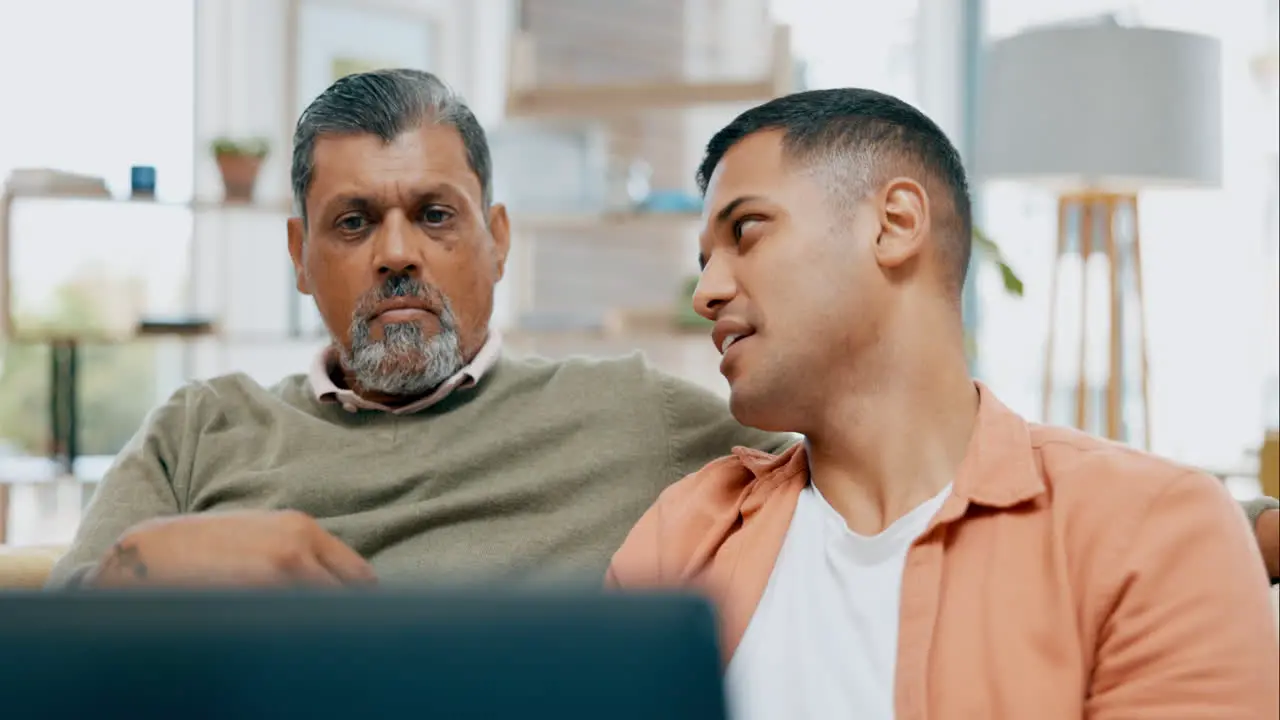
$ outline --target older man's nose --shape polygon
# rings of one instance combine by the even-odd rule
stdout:
[[[375,238],[376,246],[375,262],[380,276],[399,275],[407,275],[416,276],[421,270],[420,241],[412,224],[408,222],[403,213],[397,211],[388,214]]]

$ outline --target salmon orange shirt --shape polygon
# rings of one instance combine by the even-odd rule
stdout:
[[[1268,719],[1280,716],[1280,659],[1265,570],[1250,528],[1221,483],[1195,470],[1078,432],[1026,423],[979,384],[980,406],[975,431],[951,492],[909,550],[902,578],[892,704],[897,720],[1094,718],[1100,720]],[[694,588],[706,593],[719,607],[726,664],[732,657],[764,593],[809,476],[804,447],[799,444],[777,457],[742,447],[669,488],[635,526],[610,566],[607,583],[622,589]]]

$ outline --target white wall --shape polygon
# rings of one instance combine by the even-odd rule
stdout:
[[[963,36],[965,5],[964,0],[918,0],[919,5],[915,22],[915,87],[917,107],[937,123],[956,146],[962,147],[967,129],[964,124],[964,94],[966,90],[966,74]]]

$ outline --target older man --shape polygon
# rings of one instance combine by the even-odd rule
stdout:
[[[288,226],[299,291],[313,296],[335,340],[306,375],[294,375],[267,389],[238,374],[187,385],[153,412],[101,484],[71,550],[55,569],[52,585],[361,583],[378,578],[395,581],[586,576],[595,582],[632,525],[667,485],[739,444],[774,452],[790,442],[789,437],[744,429],[713,394],[647,368],[640,359],[556,362],[515,360],[502,355],[499,336],[488,328],[494,285],[503,274],[509,243],[508,217],[492,197],[490,157],[484,133],[464,103],[428,72],[397,70],[356,75],[340,80],[315,100],[298,121],[292,174],[298,215]]]
[[[503,276],[510,240],[507,211],[492,199],[490,155],[483,130],[464,103],[430,73],[394,69],[339,79],[309,106],[296,124],[292,172],[297,217],[289,221],[288,242],[300,291],[313,297],[335,341],[310,370],[265,389],[239,373],[185,386],[152,414],[103,479],[70,552],[55,568],[52,584],[351,584],[379,579],[397,582],[582,578],[596,584],[628,529],[666,486],[737,444],[777,450],[788,438],[742,428],[716,395],[650,369],[640,358],[556,362],[507,358],[489,325],[495,283]]]

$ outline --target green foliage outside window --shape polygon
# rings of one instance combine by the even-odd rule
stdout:
[[[77,368],[79,380],[79,450],[82,455],[114,455],[137,430],[146,413],[155,405],[155,348],[148,342],[133,342],[120,344],[87,344],[81,346]],[[49,418],[50,349],[46,344],[11,342],[0,346],[0,455],[10,453],[41,456],[48,454]],[[96,327],[95,299],[85,289],[70,285],[58,290],[52,320],[60,329]],[[19,316],[18,323],[24,327],[34,327]]]

